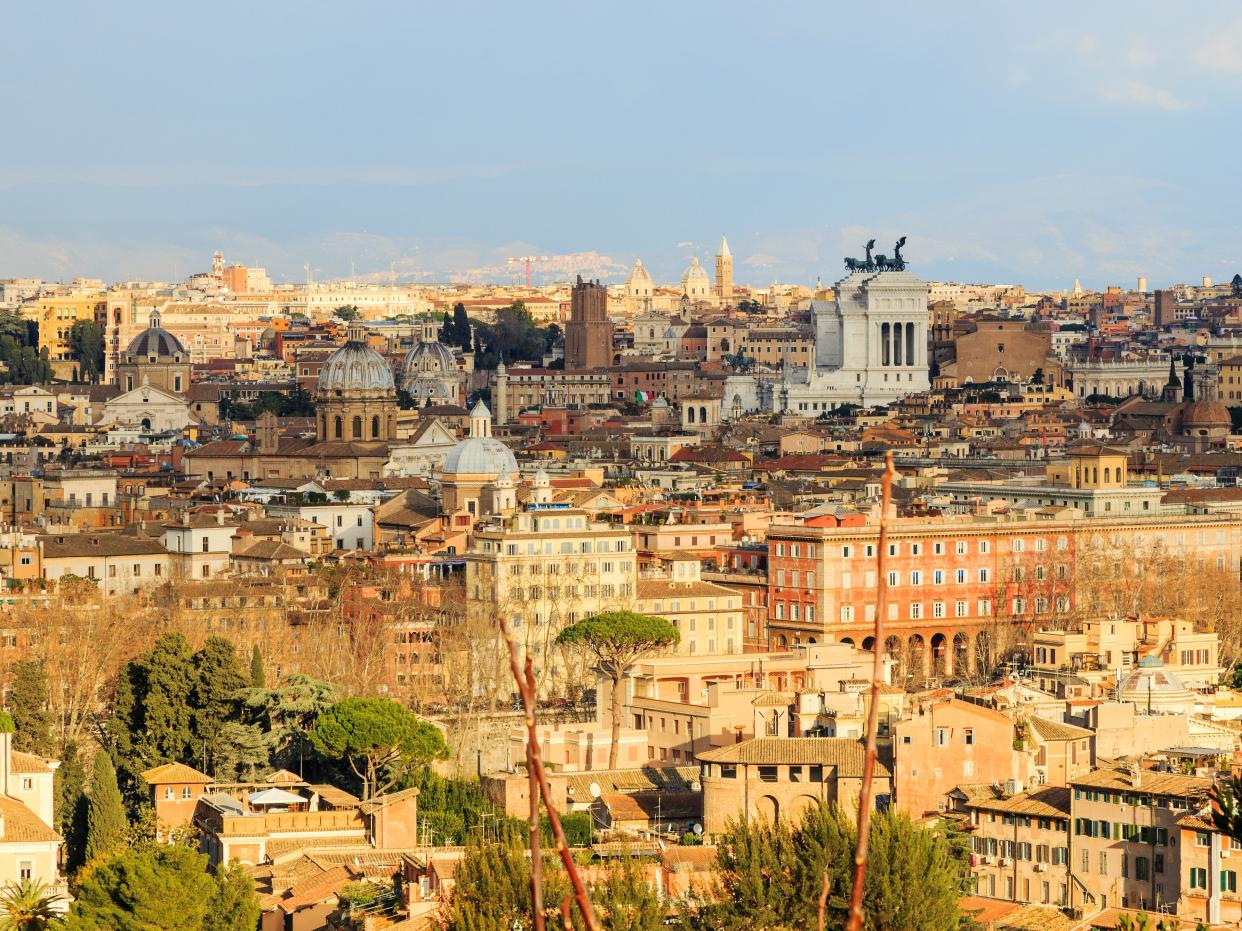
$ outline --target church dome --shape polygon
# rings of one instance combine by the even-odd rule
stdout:
[[[503,443],[492,437],[473,436],[458,443],[448,452],[440,471],[443,477],[453,477],[461,475],[488,475],[496,478],[507,477],[514,479],[518,474],[518,467],[512,451]]]
[[[1205,399],[1191,402],[1183,413],[1182,423],[1184,429],[1202,429],[1231,428],[1232,422],[1228,408],[1220,401]]]
[[[400,367],[401,382],[405,382],[409,378],[421,374],[443,375],[457,373],[456,360],[451,350],[442,343],[436,342],[420,342],[407,353]]]
[[[365,327],[351,325],[347,343],[331,355],[320,370],[317,389],[321,392],[351,391],[390,392],[396,388],[392,372],[384,358],[365,341]]]
[[[652,280],[650,274],[643,265],[641,259],[636,259],[635,263],[627,280],[627,284],[639,283],[650,284]]]
[[[691,264],[687,268],[683,274],[681,281],[684,286],[690,283],[709,283],[709,278],[707,272],[702,266],[697,256],[692,258]]]
[[[1175,673],[1153,658],[1145,659],[1138,667],[1122,678],[1118,693],[1119,700],[1162,713],[1179,713],[1187,709],[1193,709],[1196,699],[1195,693],[1186,687]]]
[[[183,358],[186,354],[184,347],[174,335],[162,328],[159,312],[152,312],[150,320],[150,326],[132,340],[126,351],[127,355],[147,359],[154,355],[162,360]]]

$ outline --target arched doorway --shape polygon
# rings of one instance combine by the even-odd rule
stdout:
[[[786,811],[786,817],[792,822],[796,824],[800,822],[805,817],[808,812],[813,810],[819,806],[819,800],[813,796],[807,795],[802,795],[795,798],[789,805]]]
[[[943,633],[936,633],[931,638],[931,670],[933,676],[942,677],[950,674],[952,668],[948,654],[948,639]]]
[[[985,678],[990,678],[993,668],[994,659],[992,655],[992,639],[988,631],[980,631],[976,637],[976,671]]]
[[[875,641],[874,637],[865,637],[862,643],[862,649],[867,651],[871,651],[874,647]]]
[[[953,667],[959,675],[969,675],[972,671],[969,667],[969,635],[963,632],[957,632],[953,638]]]
[[[907,645],[908,659],[906,673],[914,682],[920,682],[925,677],[928,668],[926,643],[920,634],[913,634],[908,638]]]
[[[755,804],[755,813],[757,818],[775,824],[780,813],[778,801],[772,796],[766,795],[758,798]]]

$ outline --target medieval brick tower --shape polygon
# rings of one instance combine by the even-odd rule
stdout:
[[[570,319],[566,323],[564,358],[565,368],[573,370],[609,368],[612,360],[612,327],[607,315],[607,289],[598,281],[585,281],[579,276],[572,290]]]
[[[726,238],[722,235],[719,252],[716,256],[715,275],[715,281],[716,295],[722,303],[729,303],[733,297],[733,259]]]

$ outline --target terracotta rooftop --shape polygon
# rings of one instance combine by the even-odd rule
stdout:
[[[3,829],[0,838],[6,842],[41,842],[58,841],[62,839],[59,834],[43,822],[23,803],[7,796],[0,796],[0,814],[3,820]]]
[[[861,776],[866,751],[863,743],[853,738],[791,738],[765,737],[757,738],[699,753],[698,758],[701,762],[728,763],[751,765],[819,765],[835,767],[839,776]],[[883,762],[876,761],[876,774],[883,776],[891,775]]]
[[[1128,769],[1118,767],[1099,769],[1071,780],[1071,785],[1078,787],[1100,788],[1156,795],[1189,796],[1205,796],[1212,785],[1212,780],[1179,774],[1142,771],[1137,781]]]
[[[149,785],[178,784],[199,784],[206,785],[214,782],[212,778],[184,764],[177,762],[171,762],[147,770],[140,774]]]
[[[1032,716],[1029,720],[1031,727],[1041,739],[1055,741],[1081,739],[1093,736],[1093,732],[1087,729],[1037,716]]]
[[[1068,818],[1070,811],[1070,790],[1066,787],[1044,787],[1007,798],[983,798],[973,799],[967,802],[968,807],[1003,813],[1049,818]]]

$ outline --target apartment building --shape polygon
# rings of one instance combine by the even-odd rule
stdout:
[[[974,783],[995,783],[1023,787],[1030,780],[1030,759],[1015,741],[1015,721],[1006,714],[977,704],[951,699],[921,703],[911,716],[893,724],[894,788],[897,807],[916,818],[943,812],[949,808],[949,793],[958,785]]]
[[[889,588],[887,652],[902,659],[914,675],[950,675],[992,658],[988,627],[1002,620],[1038,625],[1046,619],[1071,617],[1079,553],[1086,573],[1099,553],[1160,553],[1172,558],[1195,560],[1237,573],[1242,549],[1242,519],[1226,515],[1168,515],[1119,518],[1041,511],[1019,511],[1008,514],[895,519],[890,525],[885,568]],[[870,650],[877,591],[878,521],[869,517],[824,515],[773,524],[768,529],[769,627],[775,648],[836,637]]]
[[[163,524],[163,547],[171,557],[174,574],[186,578],[210,578],[230,571],[233,545],[232,538],[239,525],[235,519],[225,519],[226,508],[217,508],[214,513],[184,513],[177,522]]]
[[[1212,780],[1179,774],[1145,771],[1136,766],[1103,768],[1071,780],[1072,835],[1070,839],[1071,904],[1088,905],[1091,909],[1118,906],[1158,910],[1176,903],[1198,878],[1189,873],[1179,822],[1189,814],[1199,812],[1206,804]]]
[[[666,618],[679,630],[680,639],[675,651],[678,655],[725,654],[741,653],[744,648],[744,634],[742,596],[730,588],[703,580],[698,559],[680,559],[674,558],[666,570],[645,573],[637,582],[635,609],[642,613]]]
[[[628,529],[590,520],[588,512],[560,504],[532,504],[512,516],[494,516],[476,532],[472,549],[466,555],[467,610],[479,623],[494,624],[503,613],[518,639],[536,654],[536,665],[556,680],[567,672],[561,652],[550,645],[561,628],[600,611],[634,607],[637,560]]]
[[[1011,901],[1065,906],[1069,903],[1070,809],[1070,790],[1066,787],[1043,787],[1005,797],[988,789],[984,797],[968,800],[964,805],[970,816],[971,846],[971,870],[979,895]]]
[[[1155,661],[1173,673],[1189,688],[1214,688],[1225,671],[1219,662],[1219,635],[1185,619],[1153,618],[1104,618],[1084,621],[1077,630],[1038,630],[1033,636],[1033,666],[1041,689],[1056,693],[1068,677],[1098,684],[1117,675],[1118,670],[1127,674],[1145,660],[1150,664]]]
[[[94,580],[103,594],[109,596],[129,595],[167,580],[170,572],[170,556],[160,541],[117,533],[82,533],[40,535],[38,539],[38,550],[34,557],[38,576],[51,582],[70,577]]]

